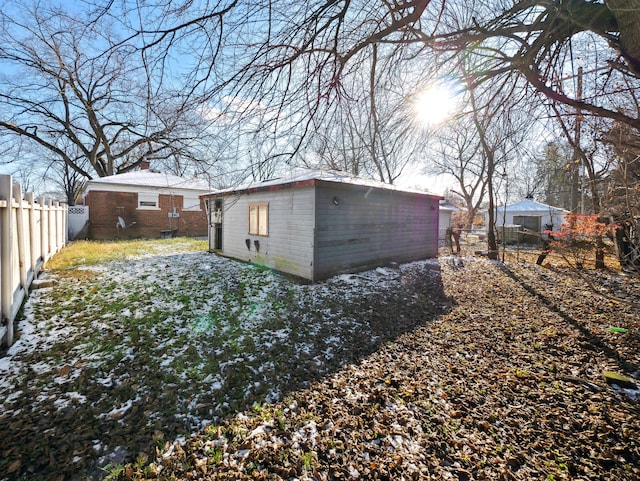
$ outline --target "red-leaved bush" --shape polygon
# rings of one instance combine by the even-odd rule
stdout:
[[[606,235],[609,231],[609,226],[601,222],[598,215],[591,215],[570,213],[565,216],[565,221],[560,227],[560,231],[545,231],[550,237],[551,241],[548,246],[555,251],[565,256],[566,260],[576,268],[583,268],[586,257],[601,243],[602,236]]]

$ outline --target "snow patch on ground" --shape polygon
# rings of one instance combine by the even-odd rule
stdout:
[[[213,421],[230,408],[234,395],[249,400],[256,396],[267,402],[280,401],[290,379],[278,372],[278,361],[307,367],[321,373],[328,369],[325,363],[339,358],[346,340],[354,336],[372,344],[379,341],[368,325],[344,314],[342,307],[368,295],[379,298],[394,289],[402,289],[403,274],[439,264],[435,259],[338,276],[316,284],[299,284],[279,274],[204,252],[181,252],[174,246],[160,247],[159,243],[145,255],[84,268],[96,281],[78,281],[60,276],[56,289],[35,290],[24,306],[24,316],[18,323],[18,339],[0,360],[0,411],[20,414],[22,398],[35,391],[39,394],[30,398],[27,406],[32,413],[52,405],[57,412],[90,405],[97,419],[121,422],[137,407],[144,410],[149,427],[162,421],[166,413],[153,411],[156,404],[172,405],[174,418],[194,430]],[[120,457],[119,447],[109,446],[108,435],[93,441],[94,448],[110,460]],[[314,428],[311,424],[298,433],[301,442],[313,442]],[[111,392],[127,388],[137,394],[129,399],[112,397]],[[136,384],[148,380],[159,382],[154,388]],[[150,396],[155,402],[143,406]],[[220,399],[227,391],[231,397]]]

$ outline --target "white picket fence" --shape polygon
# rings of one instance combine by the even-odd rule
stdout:
[[[11,346],[14,341],[14,321],[33,281],[49,258],[63,247],[67,240],[67,206],[42,198],[36,201],[33,193],[26,193],[23,198],[21,186],[12,182],[12,177],[8,175],[0,175],[0,311],[1,315],[0,330],[0,345]]]

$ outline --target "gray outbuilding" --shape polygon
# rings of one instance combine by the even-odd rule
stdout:
[[[204,196],[209,219],[209,250],[230,257],[255,263],[313,281],[320,280],[336,274],[368,269],[394,262],[406,262],[436,256],[438,251],[438,225],[440,196],[355,177],[333,171],[302,170],[293,172],[288,175],[236,188],[212,192]]]

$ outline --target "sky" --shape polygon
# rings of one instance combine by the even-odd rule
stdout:
[[[417,168],[410,170],[399,178],[396,183],[398,186],[408,188],[415,188],[439,195],[444,195],[447,190],[454,187],[454,179],[446,174],[438,175],[424,174],[418,166]]]
[[[450,185],[450,181],[444,176],[434,176],[423,173],[421,167],[415,167],[400,177],[396,183],[401,186],[406,187],[411,187],[423,189],[436,194],[443,194],[446,189]],[[449,95],[444,94],[441,87],[435,87],[436,94],[425,94],[427,105],[418,106],[416,114],[423,118],[424,122],[439,122],[446,117],[447,112],[449,112],[450,106],[445,100],[450,99]],[[14,182],[23,182],[26,175],[29,175],[29,187],[39,195],[52,190],[51,183],[47,183],[43,182],[43,173],[38,171],[30,172],[16,164],[11,164],[5,165],[0,162],[0,174],[14,174]],[[433,109],[434,98],[438,99],[438,109]],[[73,4],[69,7],[64,3],[65,8],[69,8],[74,9]],[[212,151],[211,156],[215,157],[216,153]],[[46,2],[54,4],[57,2]],[[7,13],[6,7],[3,7]]]

